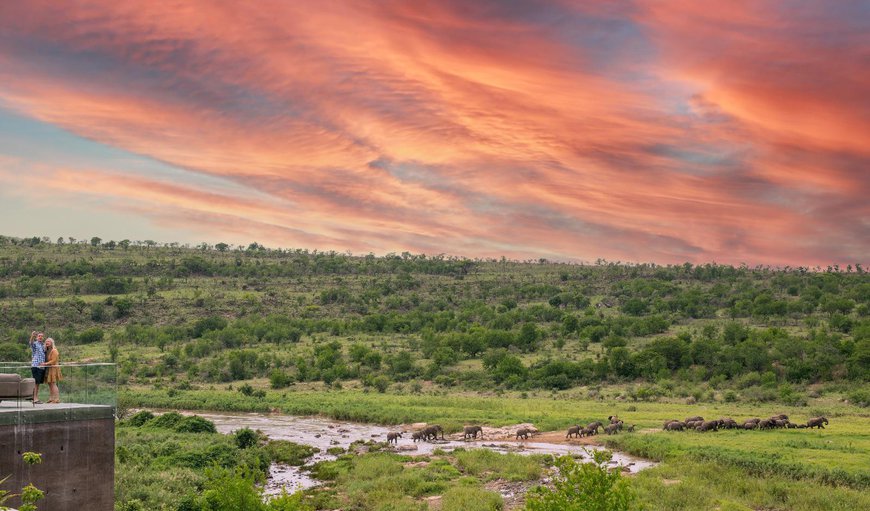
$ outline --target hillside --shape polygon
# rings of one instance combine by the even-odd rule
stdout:
[[[602,391],[637,400],[667,399],[777,401],[798,405],[819,392],[847,390],[853,400],[866,402],[870,365],[870,279],[862,268],[752,268],[715,265],[632,265],[603,262],[586,266],[536,261],[474,260],[406,254],[379,257],[297,250],[269,250],[255,243],[247,247],[203,246],[194,248],[146,243],[25,239],[0,237],[0,360],[28,360],[24,342],[32,329],[43,329],[59,342],[65,361],[114,360],[120,363],[120,379],[134,387],[186,389],[245,381],[251,388],[323,385],[372,388],[383,392],[440,389],[527,391],[584,388],[591,397]]]

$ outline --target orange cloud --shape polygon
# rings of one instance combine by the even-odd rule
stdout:
[[[408,250],[497,256],[678,261],[762,262],[783,264],[856,262],[868,252],[868,141],[866,39],[839,8],[827,13],[784,9],[779,3],[731,2],[714,7],[675,0],[641,5],[514,2],[332,2],[321,5],[277,1],[227,6],[206,1],[136,5],[94,0],[58,11],[36,1],[4,7],[0,48],[0,101],[10,109],[93,140],[167,163],[185,172],[216,177],[236,187],[236,196],[162,178],[124,174],[94,162],[93,168],[48,169],[28,179],[33,185],[46,180],[63,193],[100,195],[159,222],[200,225],[202,232],[265,233],[278,245],[310,244],[377,252]]]

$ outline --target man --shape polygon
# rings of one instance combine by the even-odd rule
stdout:
[[[46,372],[46,368],[41,366],[45,361],[45,355],[44,333],[33,331],[30,337],[30,345],[32,353],[32,359],[31,372],[35,382],[33,397],[33,404],[43,404],[39,399],[39,387],[44,381]]]

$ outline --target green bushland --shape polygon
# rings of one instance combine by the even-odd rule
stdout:
[[[407,254],[373,257],[300,250],[269,250],[257,243],[233,249],[203,245],[196,248],[129,242],[74,243],[0,237],[0,356],[26,361],[25,339],[32,328],[44,328],[61,343],[65,360],[116,360],[121,382],[161,388],[183,388],[237,382],[255,398],[261,387],[280,389],[319,381],[329,386],[361,385],[381,393],[400,387],[423,389],[433,384],[440,389],[532,391],[633,383],[624,393],[625,398],[641,401],[691,398],[697,402],[734,401],[802,404],[834,385],[847,386],[853,401],[866,404],[870,362],[870,278],[860,265],[828,268],[752,268],[717,265],[627,265],[602,262],[590,265],[464,259]]]
[[[217,434],[212,423],[200,417],[185,417],[173,412],[154,417],[150,412],[140,412],[119,423],[116,429],[116,509],[127,511],[141,510],[209,510],[200,499],[208,496],[209,488],[233,481],[243,480],[250,490],[254,492],[254,483],[264,482],[271,462],[281,462],[299,465],[318,450],[284,441],[270,441],[239,447],[234,436]]]
[[[693,265],[561,264],[544,261],[475,260],[404,253],[378,257],[300,250],[269,250],[258,243],[189,247],[132,241],[20,239],[0,236],[0,360],[28,363],[26,340],[33,329],[45,330],[58,341],[64,361],[117,361],[122,405],[225,411],[271,411],[382,423],[439,422],[452,432],[469,423],[499,425],[530,421],[547,431],[616,414],[641,428],[660,428],[662,420],[690,415],[748,417],[785,413],[799,420],[824,412],[832,421],[828,430],[625,435],[611,440],[620,448],[665,461],[631,480],[646,509],[866,509],[867,407],[870,402],[870,280],[862,266],[815,268],[736,267],[713,264]],[[253,444],[213,433],[197,419],[139,417],[140,423],[119,426],[118,496],[121,509],[174,509],[180,503],[195,511],[220,507],[216,485],[227,483],[241,500],[258,496],[253,485],[270,459],[301,460],[306,453],[259,439]],[[336,487],[286,499],[286,510],[362,501],[363,486],[386,498],[388,490],[398,488],[396,509],[419,509],[425,486],[412,479],[393,482],[390,473],[369,482],[333,467]],[[60,388],[67,401],[94,395],[72,372]],[[454,493],[466,491],[463,476],[445,475],[427,482]],[[114,379],[85,377],[88,384],[100,383],[101,402],[113,402]],[[664,483],[665,475],[682,483]]]

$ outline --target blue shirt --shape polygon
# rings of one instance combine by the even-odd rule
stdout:
[[[44,343],[39,341],[35,341],[31,343],[32,357],[32,367],[39,367],[40,364],[44,363],[46,359],[45,348]]]

